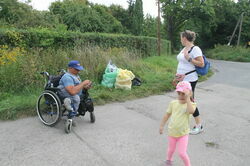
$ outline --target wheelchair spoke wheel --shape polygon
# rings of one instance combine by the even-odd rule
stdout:
[[[60,121],[61,117],[61,103],[58,97],[54,92],[50,91],[44,91],[39,97],[37,101],[37,113],[40,119],[44,124],[49,126],[53,126]]]

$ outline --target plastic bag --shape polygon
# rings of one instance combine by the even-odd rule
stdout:
[[[112,62],[110,59],[109,61],[106,68],[105,73],[109,73],[114,72],[118,69],[116,65],[112,63]]]
[[[118,75],[117,75],[115,84],[115,88],[125,89],[129,90],[131,89],[132,81],[135,77],[133,73],[131,71],[124,69],[126,70],[120,69],[119,70]]]
[[[114,87],[114,86],[116,79],[118,71],[118,69],[115,64],[113,64],[111,60],[110,60],[108,64],[107,65],[106,70],[105,68],[105,73],[103,74],[103,78],[101,84],[106,87],[110,88]]]

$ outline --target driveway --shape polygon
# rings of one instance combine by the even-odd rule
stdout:
[[[166,155],[167,142],[166,135],[159,135],[158,130],[160,122],[169,102],[177,96],[174,92],[169,92],[164,94],[120,103],[114,103],[95,107],[96,117],[96,123],[90,124],[88,116],[76,119],[77,125],[70,134],[65,134],[63,121],[54,127],[47,127],[41,123],[37,117],[26,118],[14,121],[10,121],[0,122],[0,165],[3,166],[115,166],[160,166]],[[219,61],[211,60],[215,73],[209,80],[198,84],[195,95],[205,126],[205,131],[200,135],[190,136],[188,152],[191,160],[192,166],[250,166],[250,160],[250,63],[242,63]],[[179,166],[183,165],[177,154],[174,156],[174,165]],[[190,123],[194,124],[193,117]]]

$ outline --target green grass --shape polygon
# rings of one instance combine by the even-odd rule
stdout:
[[[219,45],[212,49],[208,50],[206,54],[207,56],[208,57],[214,59],[230,61],[243,62],[250,62],[250,48],[239,47],[235,47],[224,45]]]
[[[0,108],[0,119],[5,120],[14,119],[22,117],[31,116],[36,114],[35,110],[36,102],[37,97],[38,99],[39,94],[38,90],[37,92],[33,91],[32,93],[26,93],[14,95],[15,94],[9,94],[7,98],[6,96],[5,99],[1,99],[0,102],[1,107]]]

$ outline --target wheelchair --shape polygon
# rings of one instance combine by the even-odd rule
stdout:
[[[73,123],[72,119],[79,116],[85,116],[86,112],[90,112],[90,122],[93,123],[95,122],[94,108],[93,101],[89,96],[88,90],[83,90],[83,95],[80,96],[80,104],[77,113],[71,114],[73,113],[69,111],[64,107],[63,98],[60,97],[59,93],[60,89],[56,87],[60,84],[59,83],[60,79],[63,75],[65,72],[65,70],[60,70],[61,75],[51,75],[47,72],[43,72],[39,73],[41,74],[45,77],[45,81],[44,90],[40,96],[38,98],[36,106],[36,110],[39,118],[44,125],[51,126],[55,126],[62,118],[63,117],[67,117],[67,119],[65,125],[65,131],[66,133],[70,133],[72,129],[72,125]]]

